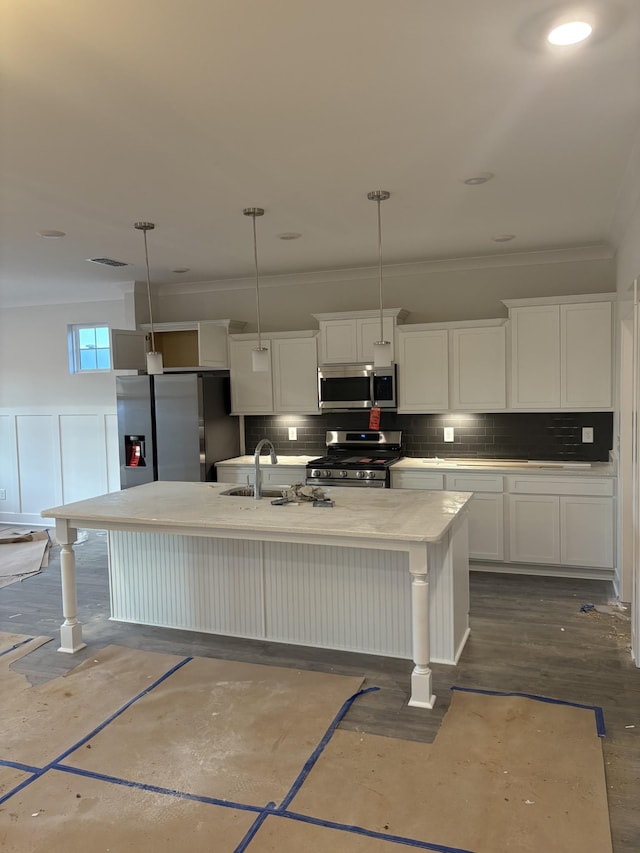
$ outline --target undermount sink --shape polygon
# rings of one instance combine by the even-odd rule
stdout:
[[[229,489],[220,493],[221,495],[225,496],[254,497],[254,491],[252,486],[242,486]],[[264,498],[279,498],[283,496],[283,489],[262,489],[261,496]]]

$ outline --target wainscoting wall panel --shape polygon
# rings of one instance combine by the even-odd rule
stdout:
[[[0,414],[0,490],[4,490],[7,498],[0,500],[0,523],[37,525],[44,526],[48,522],[39,515],[42,510],[65,502],[76,501],[119,489],[119,469],[117,439],[117,418],[113,410],[56,412],[37,410],[23,410],[19,412]]]

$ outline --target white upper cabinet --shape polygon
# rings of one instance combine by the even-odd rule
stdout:
[[[319,364],[373,362],[374,356],[373,344],[380,339],[380,311],[364,311],[312,315],[319,321]],[[396,358],[394,344],[396,325],[401,324],[409,312],[402,309],[383,309],[383,329],[384,339],[392,343],[392,360]]]
[[[505,321],[499,320],[493,325],[471,325],[449,330],[451,353],[450,369],[451,381],[451,409],[458,410],[486,411],[490,412],[504,410],[506,406],[506,346]]]
[[[147,336],[144,331],[134,330],[110,329],[111,362],[113,370],[131,370],[146,371]]]
[[[397,341],[398,347],[397,357],[398,369],[398,413],[427,413],[447,410],[449,406],[448,379],[448,333],[446,329],[432,329],[417,325],[404,327],[398,331]]]
[[[591,303],[566,304],[560,306],[561,377],[561,407],[566,408],[612,408],[612,302]]]
[[[229,341],[232,414],[270,414],[274,413],[319,414],[317,386],[317,333],[313,331],[285,333],[269,333],[262,336],[262,345],[269,350],[269,370],[265,372],[253,372],[251,352],[257,345],[257,335],[232,336]]]
[[[274,396],[274,410],[279,413],[308,414],[319,414],[317,362],[317,336],[289,338],[273,338],[272,343],[273,386]]]
[[[232,337],[229,341],[231,404],[232,414],[273,414],[273,388],[271,360],[267,371],[256,372],[252,371],[252,350],[258,345],[256,336],[249,339],[236,340]],[[271,342],[262,338],[262,345],[269,350],[271,357]]]
[[[596,294],[582,297],[561,297],[538,300],[504,300],[509,309],[510,327],[511,408],[530,410],[586,409],[605,410],[612,408],[613,369],[612,302],[616,294]]]
[[[555,305],[510,308],[511,332],[511,408],[558,408],[560,404],[560,329],[559,306]]]
[[[155,349],[163,355],[163,368],[165,372],[185,370],[210,369],[225,369],[229,367],[228,352],[228,337],[230,333],[242,331],[246,323],[229,320],[215,320],[213,321],[194,321],[155,323],[154,328]],[[150,324],[143,324],[139,330],[111,330],[112,361],[113,369],[146,370],[146,351],[151,349]]]
[[[396,329],[398,375],[398,411],[402,413],[426,413],[453,410],[489,412],[504,410],[506,405],[506,354],[505,319],[453,323],[409,324]]]

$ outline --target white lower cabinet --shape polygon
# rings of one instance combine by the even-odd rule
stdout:
[[[561,564],[566,565],[588,566],[614,568],[614,513],[613,498],[575,496],[575,497],[560,497],[560,524],[563,535],[561,541]]]
[[[509,495],[509,559],[515,562],[557,564],[560,560],[560,517],[558,496],[534,495]]]
[[[453,491],[472,491],[474,494],[468,506],[469,530],[469,555],[471,559],[499,561],[504,560],[504,522],[503,477],[498,475],[466,474],[447,474],[445,480],[445,489]]]
[[[608,477],[510,475],[440,472],[406,469],[391,469],[391,488],[431,489],[474,492],[468,507],[469,531],[469,555],[472,560],[506,564],[503,568],[496,565],[496,570],[526,572],[527,563],[535,573],[573,575],[579,577],[610,577],[615,566],[615,481]]]
[[[469,537],[469,555],[470,559],[502,561],[504,557],[504,540],[503,477],[498,475],[451,474],[446,475],[433,472],[407,471],[395,471],[391,470],[391,488],[435,490],[468,491],[475,493],[468,505]]]
[[[263,485],[291,485],[305,481],[306,475],[306,466],[269,466],[262,464],[261,468]],[[255,476],[255,470],[253,465],[225,465],[218,462],[216,469],[217,481],[221,483],[227,483],[243,485],[253,485]]]
[[[506,478],[508,487],[509,541],[508,560],[515,562],[553,564],[561,566],[579,566],[587,568],[613,569],[615,564],[614,527],[615,523],[614,482],[609,478],[594,478],[514,476]]]

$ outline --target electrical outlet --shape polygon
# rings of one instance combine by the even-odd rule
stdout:
[[[297,427],[289,427],[288,430],[288,436],[289,440],[297,440]]]
[[[582,427],[582,443],[594,443],[594,427]]]
[[[454,427],[444,427],[444,442],[454,442]]]
[[[0,500],[6,500],[6,490],[4,489],[0,489]]]

